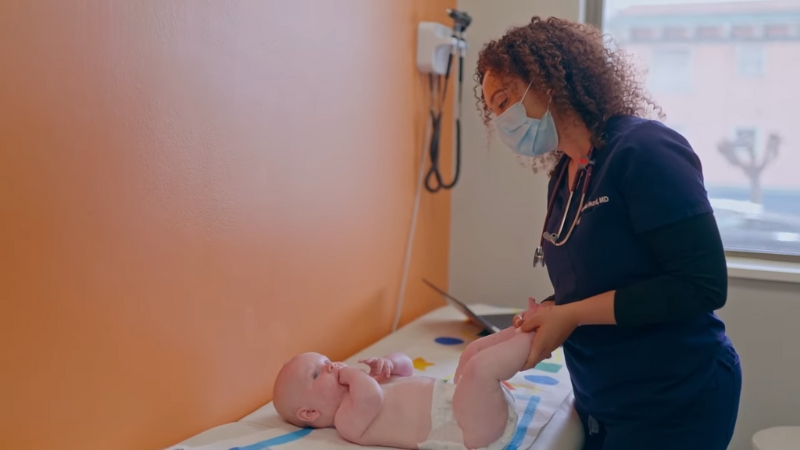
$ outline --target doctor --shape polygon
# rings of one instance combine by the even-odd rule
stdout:
[[[598,31],[586,26],[553,18],[545,20],[535,17],[528,25],[511,29],[498,40],[490,42],[480,51],[476,75],[483,89],[480,98],[487,124],[492,124],[498,137],[518,154],[533,157],[535,167],[549,170],[548,212],[543,229],[532,230],[543,242],[536,263],[545,265],[554,288],[554,296],[536,308],[536,313],[519,327],[521,332],[537,331],[526,368],[532,367],[562,344],[576,397],[576,408],[584,427],[586,450],[725,450],[730,442],[738,412],[741,384],[739,358],[714,311],[725,304],[727,292],[726,262],[720,237],[704,185],[701,163],[689,143],[680,134],[646,116],[656,106],[644,92],[622,55],[606,48]]]

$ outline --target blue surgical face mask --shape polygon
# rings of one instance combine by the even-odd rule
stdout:
[[[541,119],[535,119],[528,117],[522,103],[530,87],[530,83],[521,100],[510,107],[492,121],[497,132],[504,143],[518,154],[531,157],[543,155],[556,150],[558,146],[558,136],[549,107]]]

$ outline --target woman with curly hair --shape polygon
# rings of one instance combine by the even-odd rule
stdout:
[[[647,115],[659,110],[638,82],[637,75],[622,53],[609,49],[595,28],[554,18],[543,20],[535,16],[529,24],[511,29],[499,39],[489,43],[480,51],[476,75],[481,88],[478,96],[487,125],[492,124],[499,138],[518,154],[533,157],[535,168],[549,168],[548,212],[537,260],[546,265],[555,294],[534,307],[518,331],[535,333],[526,369],[534,366],[562,344],[574,388],[575,406],[585,430],[585,449],[624,450],[692,449],[725,450],[731,439],[737,416],[742,379],[738,356],[725,332],[725,327],[714,311],[725,305],[727,294],[727,268],[721,239],[705,189],[700,161],[685,138]]]

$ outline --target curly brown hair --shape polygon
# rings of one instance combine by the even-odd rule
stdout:
[[[663,118],[660,107],[648,96],[639,80],[639,74],[628,60],[628,55],[619,49],[613,49],[604,42],[602,33],[595,27],[552,17],[545,19],[534,16],[529,24],[512,28],[503,36],[484,45],[479,54],[475,77],[478,84],[474,90],[486,125],[491,121],[491,112],[487,105],[481,89],[485,74],[490,70],[495,74],[516,76],[527,82],[532,81],[532,89],[549,93],[552,97],[551,110],[556,114],[577,116],[591,133],[592,145],[599,149],[604,145],[603,131],[608,119],[615,115],[647,117],[654,110]],[[552,169],[562,154],[559,150],[534,161],[533,168],[537,170],[537,163]]]

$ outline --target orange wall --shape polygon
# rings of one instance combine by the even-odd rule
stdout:
[[[237,419],[271,399],[272,380],[284,359],[312,348],[341,359],[389,333],[400,280],[427,106],[427,80],[413,67],[418,20],[449,22],[443,9],[455,6],[455,0],[296,0],[239,2],[147,1],[124,2],[41,0],[0,1],[0,360],[0,448],[160,449],[216,424]],[[404,323],[443,303],[418,280],[423,276],[446,285],[450,198],[446,193],[423,195]],[[452,132],[446,127],[442,147],[451,147]]]

